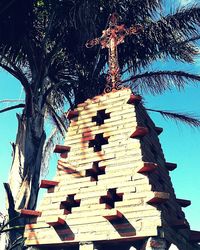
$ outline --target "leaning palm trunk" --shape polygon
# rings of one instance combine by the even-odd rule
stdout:
[[[23,115],[17,115],[18,123],[18,130],[15,143],[13,143],[13,160],[10,173],[9,180],[8,184],[6,184],[8,213],[9,215],[9,220],[13,220],[9,227],[18,226],[23,226],[25,222],[25,219],[19,217],[18,219],[14,220],[12,219],[17,216],[21,209],[35,209],[37,200],[39,180],[40,176],[41,163],[43,148],[46,136],[44,129],[44,115],[37,110],[34,116],[30,117],[26,117],[22,114]],[[9,232],[10,236],[10,243],[11,245],[15,242],[18,237],[22,236],[24,230],[20,229],[21,230],[13,230]],[[16,246],[14,249],[22,249]]]

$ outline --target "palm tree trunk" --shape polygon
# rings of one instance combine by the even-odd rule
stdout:
[[[25,117],[22,113],[22,115],[17,114],[18,124],[18,130],[16,138],[16,142],[12,144],[13,148],[13,160],[9,177],[9,182],[6,184],[7,202],[9,217],[9,221],[16,217],[20,209],[35,209],[36,205],[39,185],[40,172],[41,168],[41,163],[43,148],[46,137],[44,130],[44,116],[37,111],[34,116],[30,117]],[[23,234],[23,230],[15,230],[10,232],[10,244],[12,245],[17,238]],[[20,219],[13,220],[10,226],[24,225],[26,219],[18,218]],[[17,246],[13,249],[20,249],[22,248]]]

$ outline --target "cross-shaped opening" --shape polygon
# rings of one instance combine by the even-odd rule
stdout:
[[[116,192],[116,188],[112,188],[114,189],[109,189],[106,196],[101,196],[100,199],[100,204],[106,203],[105,204],[108,206],[105,208],[110,209],[115,207],[115,202],[120,201],[124,200],[123,199],[123,193],[118,193]]]
[[[93,117],[92,118],[92,122],[96,122],[96,125],[100,125],[104,124],[104,120],[107,119],[111,118],[110,117],[110,113],[107,114],[105,113],[106,109],[102,110],[97,111],[97,115]]]
[[[94,178],[93,179],[94,181],[98,181],[98,176],[101,175],[105,174],[105,166],[101,167],[99,167],[99,162],[93,162],[92,168],[87,170],[86,171],[86,176],[90,176]]]
[[[94,148],[94,152],[98,152],[102,150],[102,145],[104,145],[108,144],[108,138],[104,138],[103,135],[103,133],[95,135],[95,139],[90,141],[89,142],[89,148],[92,147]]]
[[[75,207],[79,207],[80,205],[81,200],[80,199],[76,200],[74,199],[75,195],[76,194],[70,194],[72,195],[68,195],[65,201],[62,201],[60,205],[60,209],[64,209],[64,214],[68,214],[72,213],[72,208]]]

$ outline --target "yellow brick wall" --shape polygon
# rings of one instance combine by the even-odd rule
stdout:
[[[141,105],[127,103],[132,92],[128,89],[123,90],[106,94],[90,99],[79,105],[76,109],[79,113],[77,118],[72,119],[65,139],[65,145],[70,147],[70,151],[67,158],[59,158],[56,176],[53,180],[59,182],[52,192],[47,192],[44,196],[38,210],[42,212],[42,216],[37,218],[37,223],[28,224],[25,231],[26,245],[69,244],[84,241],[127,240],[150,236],[155,236],[159,234],[157,228],[162,226],[162,223],[167,223],[163,217],[166,213],[164,204],[158,207],[147,202],[157,196],[161,197],[163,193],[155,193],[156,191],[165,192],[169,192],[173,200],[176,200],[168,173],[164,166],[165,162],[164,156],[155,130],[155,126],[145,112]],[[71,213],[64,215],[64,209],[61,209],[61,203],[71,194],[76,201],[80,201],[80,205],[71,209]],[[109,209],[104,198],[112,188],[118,194],[122,194],[122,201],[116,201],[113,207]],[[94,152],[93,147],[89,147],[91,140],[94,140],[97,134],[102,134],[109,142],[102,146],[100,151]],[[151,162],[159,164],[156,174],[142,174],[137,172],[144,166],[144,162]],[[147,126],[150,131],[150,133],[142,138],[131,138],[131,136],[138,126]],[[105,113],[110,115],[110,118],[104,120],[104,124],[98,126],[93,119],[99,110],[105,110]],[[98,163],[98,168],[106,172],[96,177],[96,181],[91,175],[91,171],[94,162]],[[66,225],[54,227],[49,225],[48,222],[57,221],[58,217],[66,220]],[[158,180],[158,174],[165,179],[165,184],[170,188],[163,189]],[[177,208],[176,204],[171,207],[177,212],[181,211],[180,206]],[[152,143],[158,155],[158,159],[152,152]],[[73,170],[71,174],[67,173],[69,169]],[[113,220],[117,215],[123,216]],[[166,234],[171,235],[168,230]]]

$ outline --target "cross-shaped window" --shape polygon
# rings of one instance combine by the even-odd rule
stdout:
[[[112,188],[114,189],[109,189],[106,196],[101,196],[100,199],[100,204],[103,204],[104,203],[108,205],[107,209],[108,208],[110,209],[115,207],[115,202],[120,201],[124,200],[123,199],[123,193],[118,193],[116,192],[116,188]]]
[[[80,199],[76,200],[74,199],[75,195],[76,194],[70,194],[72,195],[68,195],[65,201],[62,201],[61,204],[60,208],[63,209],[64,209],[64,214],[68,214],[72,213],[72,208],[75,207],[79,207],[80,205],[81,200]]]
[[[96,122],[96,125],[100,125],[104,124],[104,120],[107,119],[111,118],[110,117],[110,113],[106,114],[105,111],[107,110],[103,109],[105,110],[101,110],[97,111],[97,115],[93,117],[92,118],[92,122]]]
[[[104,145],[108,144],[108,138],[104,138],[103,135],[103,133],[99,134],[97,134],[95,135],[95,139],[90,141],[89,142],[89,147],[93,147],[94,148],[94,152],[98,152],[102,150],[102,145]]]
[[[103,167],[99,167],[99,162],[93,162],[93,164],[91,168],[89,169],[87,169],[86,174],[86,176],[90,176],[93,177],[93,180],[98,181],[98,176],[101,175],[105,174],[105,166]]]

